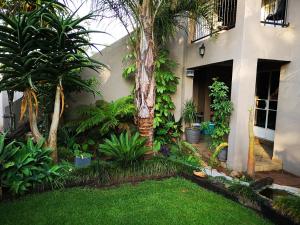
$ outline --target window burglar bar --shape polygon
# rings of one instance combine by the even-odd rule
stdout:
[[[236,16],[237,0],[210,0],[212,3],[213,10],[209,18],[199,18],[196,24],[195,33],[194,38],[192,42],[195,42],[210,36],[222,30],[227,30],[231,29],[236,26],[235,25],[236,21]]]
[[[263,0],[262,2],[261,15],[261,23],[265,24],[270,24],[276,26],[288,27],[290,23],[287,23],[287,16],[288,0]]]

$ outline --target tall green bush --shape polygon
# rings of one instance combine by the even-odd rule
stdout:
[[[213,134],[211,135],[212,139],[211,149],[216,149],[221,143],[225,142],[230,132],[230,128],[229,126],[231,114],[233,110],[233,103],[230,101],[228,96],[229,90],[228,86],[223,82],[219,81],[215,77],[213,84],[209,87],[210,91],[210,96],[212,99],[211,109],[212,109],[214,114],[213,119],[215,126]]]

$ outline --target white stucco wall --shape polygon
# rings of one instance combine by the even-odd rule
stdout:
[[[231,132],[229,138],[229,145],[228,166],[236,170],[246,170],[248,151],[248,126],[249,108],[254,107],[255,101],[255,90],[258,59],[267,59],[285,61],[291,61],[291,63],[283,67],[280,79],[279,101],[275,137],[274,157],[283,160],[284,169],[293,173],[300,175],[300,62],[300,0],[289,0],[288,16],[289,28],[265,26],[260,23],[261,11],[261,0],[238,0],[236,26],[231,30],[221,33],[214,37],[192,44],[187,43],[187,36],[183,33],[179,33],[169,44],[170,55],[179,64],[175,72],[180,79],[177,93],[173,98],[176,106],[175,115],[179,119],[185,101],[193,97],[193,79],[186,76],[186,69],[229,60],[233,60],[233,68],[231,98],[235,108],[231,120]],[[102,55],[96,54],[95,58],[108,65],[111,69],[98,74],[98,78],[102,81],[101,89],[105,100],[110,101],[129,94],[132,89],[132,84],[122,78],[123,65],[122,60],[128,50],[125,37],[110,47],[103,50]],[[89,104],[96,100],[88,96],[82,95],[75,98],[76,104]],[[199,56],[199,48],[203,42],[206,47],[206,52],[203,58]],[[88,76],[90,72],[86,71],[82,74]]]

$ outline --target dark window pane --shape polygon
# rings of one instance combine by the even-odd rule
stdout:
[[[265,100],[257,100],[256,105],[256,107],[262,109],[266,109],[267,105]]]
[[[273,110],[277,110],[277,108],[278,102],[276,101],[270,101],[269,104],[269,109]]]
[[[276,118],[277,112],[275,111],[269,111],[268,118],[268,126],[266,126],[270,129],[275,130],[276,126]]]
[[[266,116],[266,110],[256,110],[255,121],[255,126],[256,126],[260,127],[265,128]]]
[[[262,72],[257,74],[256,87],[256,95],[258,99],[268,99],[268,94],[269,78],[269,74],[271,73],[266,72]]]
[[[272,73],[271,77],[270,96],[270,100],[276,100],[278,99],[279,83],[280,75],[280,71],[279,71]]]

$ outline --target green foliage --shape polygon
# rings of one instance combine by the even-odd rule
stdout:
[[[102,65],[91,58],[86,53],[86,47],[96,46],[88,40],[88,35],[94,31],[88,31],[82,23],[93,18],[92,13],[78,19],[74,13],[48,10],[47,6],[26,13],[22,13],[8,16],[4,14],[0,14],[0,20],[2,24],[0,27],[0,62],[1,64],[0,71],[3,75],[0,86],[0,90],[8,90],[23,91],[28,88],[35,90],[47,88],[51,90],[56,90],[56,86],[60,84],[66,89],[71,90],[86,90],[94,92],[89,83],[81,78],[78,73],[83,68],[88,68],[96,70]]]
[[[295,223],[300,223],[300,197],[294,196],[282,196],[275,198],[273,202],[273,207],[278,211],[284,215],[288,216],[293,219]]]
[[[178,141],[178,142],[172,145],[170,149],[170,155],[168,159],[172,161],[183,165],[187,167],[191,170],[197,169],[201,169],[203,161],[202,161],[201,157],[198,153],[197,149],[191,144],[185,141]]]
[[[177,66],[175,62],[169,58],[169,54],[168,51],[160,51],[158,56],[155,62],[155,68],[156,90],[156,98],[155,111],[154,128],[159,128],[157,129],[163,128],[164,124],[167,123],[172,115],[173,110],[175,109],[175,105],[172,100],[172,96],[176,93],[179,78],[172,72]]]
[[[258,198],[258,196],[255,192],[251,187],[247,186],[238,183],[234,183],[229,187],[229,191],[231,191],[231,192],[239,195],[244,198],[253,202],[257,202]]]
[[[212,143],[211,148],[214,149],[218,146],[223,142],[226,142],[226,138],[230,132],[229,122],[230,124],[230,117],[233,110],[233,105],[228,96],[229,90],[229,89],[224,82],[221,82],[216,79],[215,78],[213,84],[209,87],[210,91],[210,96],[212,99],[211,109],[213,110],[214,114],[213,120],[215,125],[215,128],[213,134],[211,135],[212,139]]]
[[[78,111],[80,118],[78,121],[72,122],[72,126],[78,126],[76,130],[78,135],[79,134],[89,130],[93,128],[99,128],[99,133],[100,131],[101,136],[105,136],[110,132],[121,126],[122,124],[132,120],[134,115],[136,111],[135,105],[133,103],[133,99],[130,95],[119,99],[115,101],[108,103],[102,102],[102,103],[90,106],[85,106],[81,107]]]
[[[79,144],[75,143],[72,147],[72,150],[74,154],[76,157],[87,158],[91,157],[93,155],[87,151],[91,149],[88,149],[96,144],[92,139],[88,139],[88,140],[83,143],[84,144]]]
[[[179,79],[173,72],[177,65],[174,61],[170,59],[168,50],[161,50],[155,62],[156,93],[155,115],[154,122],[155,133],[154,135],[156,148],[159,150],[161,146],[171,144],[177,141],[180,137],[182,133],[182,120],[176,121],[173,112],[176,108],[174,103],[171,97],[176,93]]]
[[[12,142],[8,144],[5,144],[5,133],[0,136],[0,175],[1,187],[8,188],[10,192],[17,195],[25,193],[28,189],[33,187],[39,184],[48,183],[55,183],[55,180],[61,177],[60,171],[62,170],[62,167],[58,165],[52,165],[52,161],[50,155],[53,150],[42,147],[44,146],[44,140],[36,144],[33,143],[32,139],[28,139],[26,144],[22,143],[18,143]]]
[[[155,115],[154,122],[155,134],[154,134],[156,150],[159,150],[162,145],[170,144],[177,140],[182,134],[181,120],[175,121],[173,113],[176,107],[171,97],[176,93],[179,79],[173,72],[177,65],[174,61],[170,59],[168,50],[160,50],[158,56],[155,61],[155,68],[156,90],[156,94]],[[136,63],[134,62],[136,58],[136,53],[130,53],[125,56],[124,61],[131,63],[124,69],[123,74],[123,78],[130,78],[135,76],[136,72]]]
[[[111,135],[111,139],[105,139],[104,144],[100,144],[99,147],[99,152],[104,154],[105,156],[109,157],[114,161],[125,167],[132,165],[140,160],[149,149],[149,148],[145,146],[147,139],[142,137],[141,137],[139,133],[135,133],[131,138],[128,132],[125,133],[122,133],[118,138],[115,134]]]
[[[189,126],[190,127],[191,127],[193,122],[194,124],[196,120],[196,113],[197,113],[195,104],[194,104],[193,100],[188,100],[185,104],[183,112],[183,119]]]

